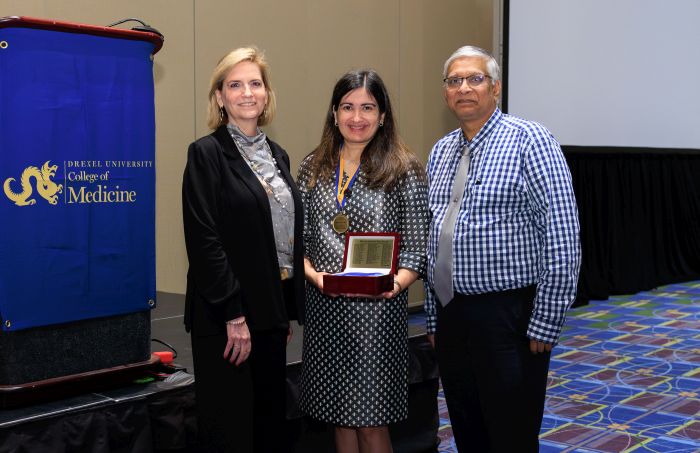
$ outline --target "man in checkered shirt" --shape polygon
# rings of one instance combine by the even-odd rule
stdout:
[[[543,412],[551,348],[557,343],[566,314],[575,297],[580,263],[579,221],[570,174],[560,146],[548,130],[536,123],[505,114],[497,107],[501,86],[499,66],[492,56],[478,47],[466,46],[457,50],[445,63],[443,93],[448,106],[459,120],[460,128],[446,135],[435,144],[428,159],[429,205],[432,217],[428,248],[428,273],[425,305],[429,338],[435,347],[454,435],[459,450],[473,452],[536,452]],[[452,189],[459,173],[466,177],[466,184]],[[447,215],[451,204],[455,214]],[[469,164],[460,173],[458,166]]]

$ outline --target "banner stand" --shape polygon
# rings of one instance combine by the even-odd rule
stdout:
[[[134,374],[158,361],[150,353],[150,310],[155,307],[155,122],[153,56],[163,45],[163,37],[155,33],[15,16],[0,18],[0,238],[0,405],[26,404],[72,392],[84,392],[117,380],[131,379]]]

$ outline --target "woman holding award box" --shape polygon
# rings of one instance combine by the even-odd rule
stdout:
[[[407,288],[426,271],[425,251],[429,218],[427,207],[427,186],[422,166],[398,136],[387,90],[379,75],[373,70],[349,71],[336,83],[328,110],[320,144],[301,164],[298,181],[304,207],[305,276],[307,281],[306,312],[300,406],[312,417],[335,425],[336,451],[341,452],[390,452],[392,448],[387,425],[407,418],[408,408]],[[342,271],[346,232],[395,232],[400,234],[397,272],[394,276],[394,288],[376,297],[353,294],[326,294],[323,287],[323,275]]]

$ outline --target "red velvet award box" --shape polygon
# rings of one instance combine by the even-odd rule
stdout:
[[[398,233],[346,233],[343,266],[343,272],[323,276],[324,293],[337,294],[358,294],[374,296],[393,289],[393,281],[397,266],[397,261],[400,237]]]

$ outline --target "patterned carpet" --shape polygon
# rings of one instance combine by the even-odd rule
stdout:
[[[589,305],[570,310],[561,341],[553,353],[544,419],[540,437],[540,453],[560,452],[585,453],[599,452],[672,453],[700,452],[700,281],[671,285],[630,296],[617,296],[605,301],[592,301]],[[441,452],[456,452],[443,395],[441,390],[439,396]]]

